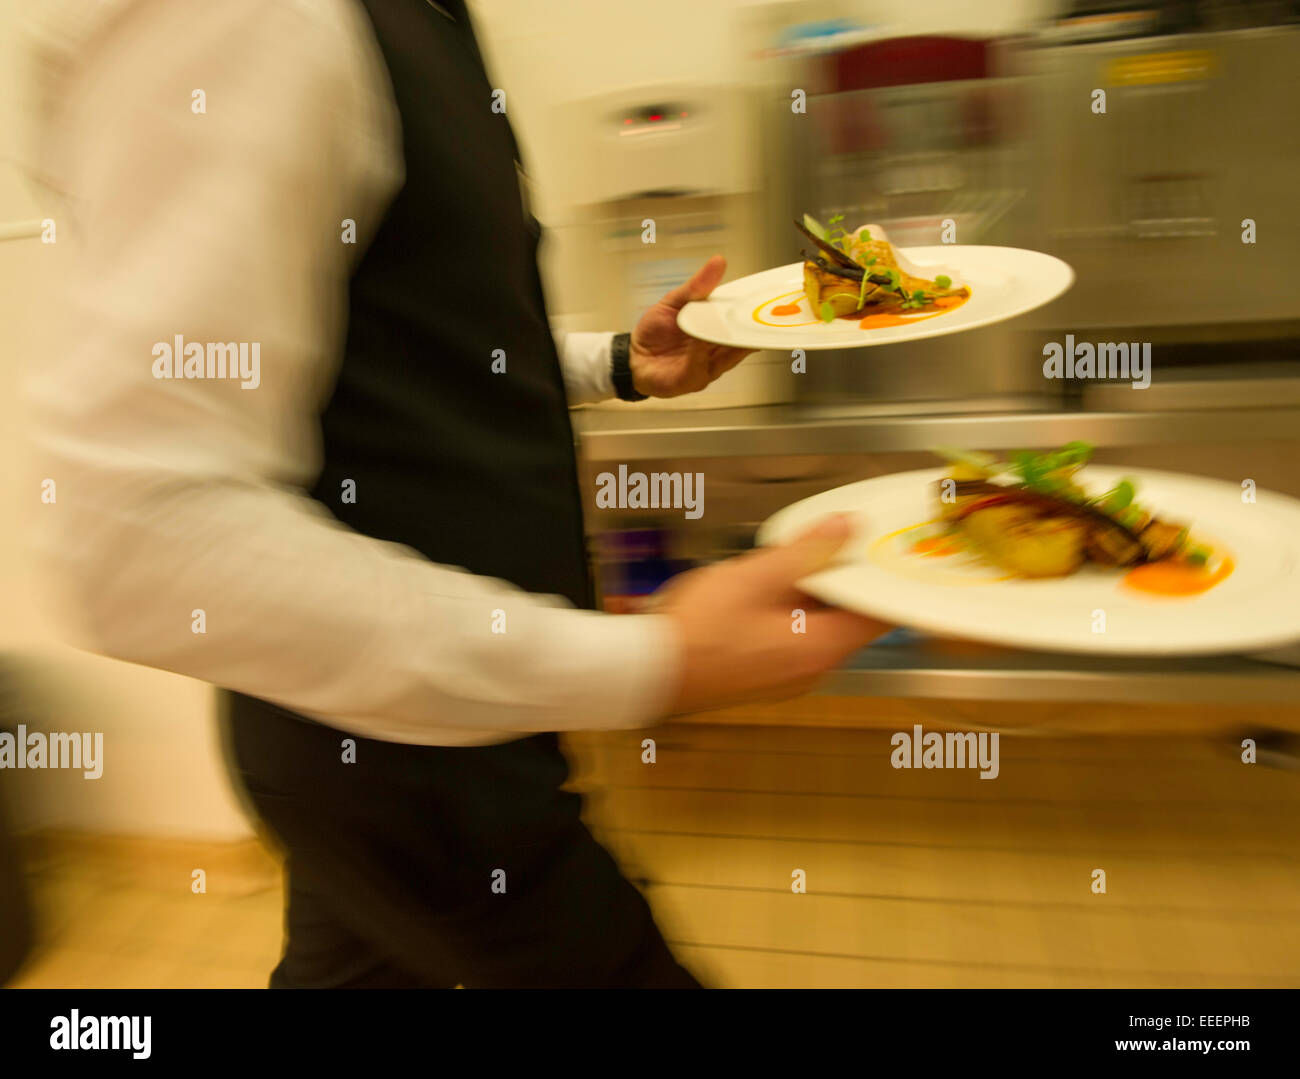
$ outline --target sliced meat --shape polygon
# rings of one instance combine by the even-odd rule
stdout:
[[[1148,560],[1155,561],[1170,557],[1178,552],[1182,547],[1188,534],[1188,529],[1184,526],[1174,523],[1167,523],[1156,519],[1149,522],[1139,535],[1139,540],[1146,552]]]

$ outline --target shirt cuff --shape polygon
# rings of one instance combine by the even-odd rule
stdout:
[[[562,624],[558,618],[551,627],[559,632],[559,641],[553,635],[546,650],[553,658],[553,672],[557,685],[564,685],[563,667],[571,665],[573,699],[560,729],[632,729],[653,725],[666,718],[679,691],[685,669],[678,631],[669,616],[657,614],[608,614],[582,611],[586,618],[574,617],[577,612],[569,611]]]
[[[555,334],[569,405],[589,404],[614,398],[615,392],[612,380],[612,343],[615,333],[570,332]]]

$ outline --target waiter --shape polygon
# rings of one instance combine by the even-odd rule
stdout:
[[[90,649],[224,686],[230,755],[244,789],[287,853],[287,942],[272,987],[696,986],[666,948],[644,900],[583,826],[555,731],[640,728],[668,715],[800,691],[884,627],[841,611],[811,610],[805,634],[791,633],[791,609],[814,606],[792,583],[833,555],[846,530],[835,520],[795,544],[680,577],[649,615],[611,616],[594,611],[568,405],[610,397],[671,396],[700,389],[744,357],[682,335],[676,310],[709,294],[725,270],[717,256],[625,334],[552,335],[536,260],[540,232],[521,194],[522,159],[461,0],[111,0],[96,7],[52,5],[34,40],[41,139],[36,171],[60,202],[58,334],[32,384],[37,429],[58,494],[42,544]]]

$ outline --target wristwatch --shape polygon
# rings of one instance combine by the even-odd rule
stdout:
[[[611,369],[613,387],[618,398],[625,401],[639,401],[647,399],[647,395],[640,393],[635,389],[630,364],[630,333],[618,333],[612,338],[611,355],[612,360]]]

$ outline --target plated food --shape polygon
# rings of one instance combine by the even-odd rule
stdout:
[[[802,251],[804,291],[810,310],[825,323],[845,317],[862,318],[861,328],[903,324],[905,315],[933,315],[957,307],[969,298],[972,290],[960,281],[956,269],[930,268],[924,272],[890,243],[883,227],[874,224],[864,225],[851,232],[838,225],[843,215],[832,217],[827,227],[807,213],[795,226],[813,245],[814,251]],[[774,313],[795,313],[777,308]]]
[[[823,602],[933,634],[1031,650],[1126,656],[1208,654],[1272,649],[1300,641],[1300,501],[1241,482],[1091,463],[1087,446],[1071,443],[1048,453],[1007,454],[1005,464],[982,454],[945,450],[946,467],[888,474],[834,488],[790,504],[763,523],[756,538],[761,545],[787,543],[832,512],[847,514],[854,533],[833,565],[799,580],[799,589]]]
[[[1232,559],[1205,540],[1195,538],[1186,522],[1163,519],[1137,501],[1137,481],[1127,476],[1106,490],[1091,492],[1079,482],[1078,472],[1087,464],[1094,447],[1077,441],[1047,453],[1018,452],[1005,463],[986,454],[947,450],[938,452],[952,463],[947,475],[939,480],[935,494],[943,533],[918,540],[920,554],[967,552],[1021,578],[1067,577],[1088,563],[1105,569],[1129,571],[1124,581],[1133,587],[1166,595],[1192,595],[1216,586],[1232,572]]]
[[[834,217],[825,226],[807,214],[796,226],[805,241],[801,260],[721,284],[705,300],[688,302],[678,313],[678,326],[694,338],[731,347],[785,351],[847,349],[904,343],[979,328],[1013,318],[1053,300],[1071,286],[1075,274],[1065,262],[1043,253],[1007,247],[949,244],[896,248],[879,225],[867,224],[849,232]]]

